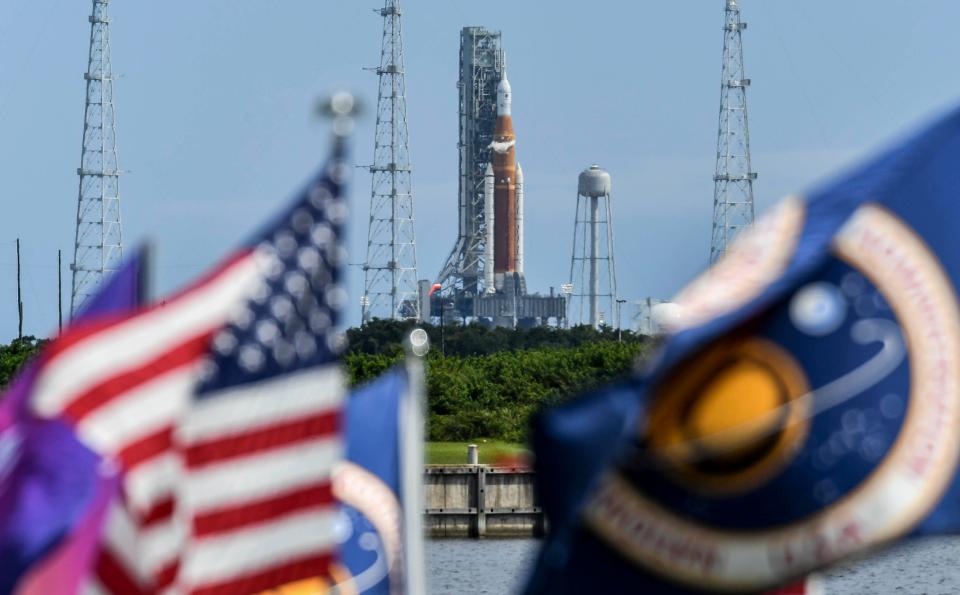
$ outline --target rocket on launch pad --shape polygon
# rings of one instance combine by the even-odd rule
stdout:
[[[523,277],[523,178],[522,169],[516,160],[515,151],[516,138],[512,122],[512,96],[509,82],[504,74],[497,88],[497,116],[491,148],[491,162],[486,170],[485,191],[486,249],[486,263],[485,286],[488,293],[504,290],[504,277],[515,273]]]
[[[548,325],[552,319],[561,327],[566,317],[566,297],[551,290],[548,295],[528,291],[525,276],[524,253],[524,174],[516,158],[516,136],[513,129],[511,87],[506,75],[505,58],[499,35],[479,27],[467,27],[461,32],[460,71],[460,141],[458,145],[460,159],[459,230],[456,243],[439,276],[440,290],[432,293],[430,282],[425,280],[420,284],[421,312],[440,318],[445,311],[453,311],[458,318],[505,328],[529,328],[536,325]]]

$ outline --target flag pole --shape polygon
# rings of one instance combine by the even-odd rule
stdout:
[[[421,328],[415,328],[409,334],[405,342],[406,353],[405,366],[409,382],[409,395],[401,403],[400,417],[401,463],[401,492],[404,522],[404,570],[407,595],[426,593],[423,511],[424,428],[425,384],[424,358],[429,350],[429,341],[426,331]]]

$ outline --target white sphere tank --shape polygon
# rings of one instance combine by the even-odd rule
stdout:
[[[671,302],[663,302],[653,306],[651,310],[651,317],[655,325],[662,331],[670,331],[680,326],[683,317],[681,305]]]
[[[607,196],[611,194],[611,177],[609,173],[601,168],[597,165],[591,165],[589,168],[580,173],[578,184],[578,192],[580,196],[594,197]]]

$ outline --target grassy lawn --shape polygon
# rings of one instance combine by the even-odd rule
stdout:
[[[516,456],[527,452],[526,446],[522,444],[490,440],[477,439],[472,441],[462,442],[427,442],[425,448],[426,464],[467,464],[467,444],[477,444],[479,451],[479,463],[484,464],[493,464],[500,458],[506,456]]]

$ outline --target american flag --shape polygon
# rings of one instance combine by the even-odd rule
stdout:
[[[344,389],[337,358],[341,338],[333,329],[345,297],[338,268],[346,259],[339,237],[347,209],[341,197],[346,168],[340,143],[333,158],[288,211],[253,242],[183,292],[135,314],[93,321],[67,330],[43,355],[31,407],[39,416],[63,419],[74,426],[81,440],[122,473],[122,494],[109,513],[93,592],[124,593],[166,592],[207,594],[254,592],[301,579],[326,575],[334,549],[332,526],[335,508],[330,489],[331,468],[340,457],[339,416]]]
[[[314,186],[307,197],[255,251],[262,274],[249,300],[214,338],[214,354],[204,362],[203,377],[193,404],[175,435],[184,456],[185,476],[181,496],[193,522],[177,580],[191,592],[207,595],[253,592],[326,572],[334,547],[334,524],[339,515],[331,491],[331,469],[342,453],[338,419],[345,386],[337,360],[342,336],[332,331],[336,313],[347,298],[338,284],[337,265],[346,259],[338,239],[345,208],[328,183]]]

